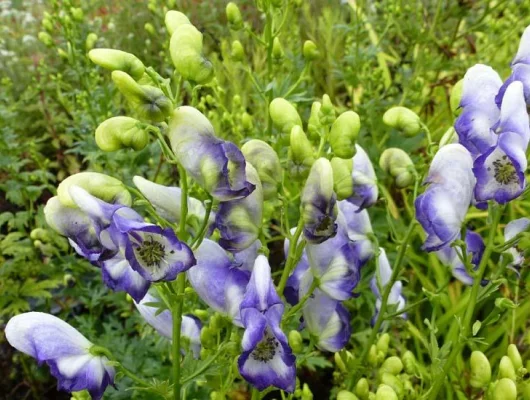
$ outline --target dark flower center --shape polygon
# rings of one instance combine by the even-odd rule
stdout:
[[[507,160],[507,156],[503,156],[502,159],[495,160],[493,163],[494,171],[494,177],[496,180],[498,182],[505,185],[512,183],[517,183],[517,176],[515,168],[511,161]]]
[[[274,358],[277,349],[279,345],[279,343],[274,336],[273,336],[267,331],[266,331],[262,340],[257,344],[255,349],[252,351],[251,355],[253,359],[262,362],[267,362]]]
[[[331,226],[334,222],[332,218],[328,216],[325,216],[320,222],[316,228],[316,231],[319,232],[325,232],[329,230]]]
[[[156,241],[150,236],[149,239],[145,240],[142,244],[137,251],[139,256],[143,262],[145,264],[149,267],[159,265],[165,254],[165,246],[160,243]]]

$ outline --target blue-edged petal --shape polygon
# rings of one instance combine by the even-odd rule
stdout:
[[[257,240],[245,249],[241,251],[237,252],[233,254],[233,266],[238,268],[244,270],[251,272],[253,268],[260,249],[262,248],[261,240]]]
[[[382,294],[388,285],[390,281],[392,273],[392,269],[386,255],[386,251],[382,248],[378,249],[380,251],[376,268],[376,273],[370,283],[371,288],[376,296],[376,311],[373,320],[374,322],[377,318],[381,306]],[[406,301],[402,294],[402,281],[395,281],[392,286],[387,302],[390,305],[395,305],[398,311],[402,310],[405,307]],[[400,314],[401,317],[406,318],[406,314]]]
[[[339,202],[338,201],[339,213],[339,225],[343,224],[349,239],[353,244],[352,248],[358,264],[360,268],[368,262],[374,254],[373,244],[369,237],[373,232],[369,216],[367,210],[362,210],[354,204],[344,200]]]
[[[100,399],[107,386],[113,383],[115,372],[114,368],[109,365],[109,360],[103,356],[94,356],[89,352],[93,344],[74,328],[58,318],[48,314],[37,312],[29,312],[12,317],[6,327],[5,332],[8,342],[18,350],[35,358],[39,363],[46,362],[50,367],[51,374],[58,380],[58,389],[71,392],[75,391],[88,390],[93,399]]]
[[[356,153],[353,159],[353,170],[352,174],[354,195],[347,200],[356,205],[361,209],[364,209],[374,205],[378,198],[378,193],[377,178],[372,164],[365,150],[356,143]]]
[[[150,282],[142,277],[142,275],[135,271],[131,266],[128,260],[120,252],[113,256],[113,257],[101,262],[102,276],[105,283],[109,288],[115,291],[124,291],[130,295],[135,301],[140,301],[146,294],[150,286]]]
[[[519,218],[508,223],[504,230],[504,237],[505,241],[509,241],[516,237],[520,233],[526,231],[530,228],[530,219],[526,218]],[[523,249],[520,249],[517,244],[507,250],[512,256],[513,260],[512,261],[511,266],[519,267],[523,264],[525,260],[524,253]]]

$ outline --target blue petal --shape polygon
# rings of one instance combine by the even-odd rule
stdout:
[[[353,168],[352,177],[353,181],[354,195],[347,200],[356,205],[361,209],[364,209],[374,205],[378,198],[377,178],[372,164],[367,154],[363,148],[356,144],[356,153],[353,159]]]

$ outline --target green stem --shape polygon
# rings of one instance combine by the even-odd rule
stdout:
[[[302,218],[300,218],[296,230],[294,234],[290,240],[290,245],[286,263],[281,277],[280,282],[277,288],[277,292],[281,295],[286,287],[287,280],[296,261],[296,254],[298,246],[298,241],[302,233],[304,224]]]
[[[287,321],[301,309],[309,298],[311,297],[314,291],[318,286],[319,284],[318,279],[314,278],[313,277],[313,281],[308,291],[307,292],[298,303],[294,306],[286,313],[284,317],[284,321]]]
[[[151,385],[146,381],[139,377],[121,364],[119,364],[118,367],[120,371],[121,372],[126,376],[130,378],[135,382],[140,385],[146,387],[150,387]]]
[[[255,388],[252,388],[252,391],[251,400],[260,400],[261,396],[260,392]]]
[[[209,201],[206,202],[206,211],[204,219],[202,225],[198,234],[194,240],[192,242],[191,246],[193,250],[194,250],[199,247],[200,243],[201,244],[208,229],[210,216],[213,205],[213,198],[210,197]]]
[[[465,307],[461,331],[459,337],[466,339],[470,331],[470,326],[474,313],[480,287],[488,262],[494,248],[494,241],[498,224],[500,220],[502,212],[500,207],[495,207],[492,211],[492,221],[485,250],[479,265],[477,274],[474,276],[474,280],[469,300]],[[434,400],[437,398],[439,392],[444,384],[446,376],[449,372],[456,359],[463,349],[465,341],[460,342],[456,339],[453,343],[453,348],[447,360],[441,373],[436,378],[429,394],[429,399]]]
[[[174,398],[176,400],[180,400],[181,382],[180,383],[181,365],[180,359],[181,337],[182,311],[183,307],[183,298],[186,281],[186,275],[182,273],[177,276],[177,301],[172,311],[173,321],[172,344],[173,366],[174,388],[173,386]]]

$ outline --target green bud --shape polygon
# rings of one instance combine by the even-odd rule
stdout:
[[[54,28],[52,21],[48,17],[44,17],[42,21],[42,27],[48,32],[52,32]]]
[[[54,44],[54,42],[51,36],[46,32],[42,31],[38,33],[38,38],[42,43],[48,47],[52,47]]]
[[[270,200],[275,198],[277,193],[277,188],[282,176],[282,170],[279,157],[271,146],[261,140],[253,139],[244,144],[241,149],[246,161],[253,165],[257,171],[263,187],[264,197],[265,200]]]
[[[326,94],[324,94],[322,100],[322,105],[320,109],[319,115],[320,121],[323,125],[331,125],[335,120],[336,112],[335,114],[335,109],[331,101],[330,97]]]
[[[70,8],[70,12],[72,15],[73,19],[79,22],[83,21],[84,15],[83,10],[80,8]]]
[[[369,384],[366,378],[361,378],[357,383],[355,389],[355,393],[363,400],[364,400],[368,399],[370,391]]]
[[[372,345],[370,348],[368,355],[368,361],[370,365],[375,366],[378,364],[377,349],[376,345]]]
[[[333,172],[334,186],[334,190],[337,195],[338,200],[343,200],[352,196],[354,191],[353,190],[353,181],[352,177],[353,167],[353,160],[336,157],[334,157],[331,161]]]
[[[414,165],[407,153],[401,149],[397,148],[390,148],[385,150],[381,155],[379,162],[380,168],[394,178],[395,183],[398,188],[405,188],[414,184],[415,180]]]
[[[131,196],[123,183],[117,179],[104,174],[93,172],[82,172],[70,176],[62,181],[57,188],[57,196],[61,204],[68,207],[76,208],[77,206],[70,196],[69,191],[70,187],[74,186],[78,186],[85,190],[92,195],[108,203],[117,203],[129,206],[132,204]]]
[[[302,122],[300,117],[294,106],[288,101],[282,98],[276,98],[269,104],[269,112],[273,122],[274,126],[280,131],[284,133],[291,132],[294,126],[298,125],[298,126],[302,127]]]
[[[76,392],[72,392],[71,395],[72,395],[70,400],[91,400],[92,398],[88,391],[84,390]]]
[[[279,37],[275,37],[273,41],[272,55],[274,60],[278,62],[282,60],[284,56],[284,52],[283,47],[279,39]]]
[[[112,71],[122,71],[128,74],[135,80],[140,79],[144,73],[145,67],[143,63],[134,55],[120,50],[110,49],[93,49],[88,54],[88,56],[95,64]]]
[[[342,390],[338,392],[336,399],[339,400],[359,400],[357,396],[354,394],[350,392],[345,390]]]
[[[377,350],[382,351],[386,358],[386,356],[388,351],[390,340],[390,335],[387,333],[383,333],[378,340],[376,344],[376,346]]]
[[[421,121],[419,117],[416,113],[409,109],[405,107],[398,106],[387,110],[383,116],[383,122],[388,126],[392,127],[401,131],[408,137],[412,137],[418,134],[422,129],[421,125]]]
[[[514,381],[510,379],[506,378],[501,378],[495,385],[493,393],[493,400],[516,400],[517,396],[517,389]]]
[[[300,126],[297,125],[292,128],[290,136],[290,141],[289,156],[291,163],[291,173],[294,178],[304,178],[308,176],[309,171],[315,160],[313,148],[304,132]]]
[[[439,146],[442,147],[448,144],[457,143],[458,143],[458,136],[454,128],[450,126],[443,135],[439,142]]]
[[[489,361],[486,356],[482,352],[478,351],[473,351],[470,358],[471,374],[470,381],[470,385],[475,388],[485,388],[489,383],[491,379],[491,367]]]
[[[121,93],[130,103],[140,117],[156,122],[161,122],[171,115],[173,110],[173,103],[164,94],[161,89],[153,86],[144,85],[140,85],[130,76],[124,72],[116,70],[112,72],[112,79]]]
[[[133,118],[122,116],[121,116],[108,119],[99,125],[95,133],[95,137],[96,143],[101,150],[108,152],[115,151],[124,148],[131,148],[135,150],[141,150],[149,143],[149,136],[147,132],[141,128],[140,121]]]
[[[200,84],[204,84],[208,82],[213,78],[214,72],[212,63],[202,55],[203,41],[203,35],[192,24],[184,24],[177,28],[171,36],[170,45],[170,54],[174,65],[178,72],[182,75],[184,79]]]
[[[310,137],[315,138],[320,136],[320,131],[322,128],[322,124],[320,120],[320,116],[321,102],[313,102],[310,115],[308,122],[308,130]]]
[[[398,397],[396,393],[393,389],[393,388],[388,385],[384,384],[381,384],[378,388],[377,392],[376,393],[375,400],[398,400]]]
[[[191,25],[191,23],[187,17],[187,16],[182,13],[178,11],[171,10],[166,13],[165,18],[165,25],[168,32],[171,37],[175,31],[181,26],[186,24]]]
[[[334,355],[335,364],[341,372],[346,373],[348,372],[348,370],[340,354],[340,352],[335,352]]]
[[[40,228],[36,228],[32,230],[30,234],[30,238],[33,240],[40,240],[46,242],[50,242],[51,238],[48,231],[46,229]]]
[[[194,315],[198,317],[201,321],[207,320],[207,319],[209,315],[208,311],[203,309],[196,309],[191,313]]]
[[[69,60],[69,55],[66,51],[61,48],[58,48],[57,51],[59,56],[65,60]]]
[[[93,49],[98,39],[98,36],[94,33],[89,33],[85,41],[85,48],[87,52],[88,52]]]
[[[502,378],[506,378],[510,379],[515,382],[517,379],[517,377],[514,366],[511,360],[508,356],[503,356],[501,359],[499,366],[499,377]]]
[[[392,374],[395,375],[399,374],[403,369],[403,364],[400,358],[396,356],[391,356],[386,359],[383,363],[380,369],[381,372],[387,372]]]
[[[206,326],[201,329],[200,335],[201,345],[205,348],[211,348],[215,346],[216,336],[216,332],[208,326]]]
[[[416,375],[417,371],[417,368],[416,359],[414,355],[411,351],[407,351],[403,354],[402,359],[402,361],[404,365],[405,372],[408,374],[412,375]]]
[[[144,24],[144,28],[147,33],[153,36],[156,36],[156,32],[155,28],[150,22]]]
[[[343,113],[334,121],[329,134],[329,141],[332,150],[338,157],[346,159],[354,157],[355,151],[355,144],[360,128],[360,119],[357,113],[351,111],[347,111]]]
[[[313,41],[309,40],[306,40],[303,45],[303,54],[304,58],[308,61],[312,61],[320,56],[320,54],[316,45]]]
[[[291,330],[289,333],[288,338],[288,342],[294,353],[300,353],[303,349],[303,340],[301,334],[296,330]]]
[[[390,386],[394,391],[397,395],[399,399],[403,398],[405,393],[403,384],[400,380],[399,378],[394,375],[387,372],[383,372],[380,378],[381,378],[381,383]]]
[[[520,354],[515,344],[510,344],[507,350],[507,354],[512,363],[515,370],[518,371],[519,369],[523,367],[523,362]]]
[[[243,21],[241,13],[238,7],[235,3],[231,2],[229,2],[226,7],[226,13],[227,19],[230,25],[230,28],[236,31],[237,31],[243,28]]]
[[[243,129],[248,131],[253,129],[253,123],[252,116],[246,112],[244,112],[241,117],[241,125]]]
[[[461,79],[454,85],[451,91],[450,98],[450,106],[451,110],[455,116],[459,115],[461,111],[459,108],[463,90],[463,79]]]
[[[234,40],[232,44],[231,51],[231,58],[235,61],[240,62],[244,60],[245,56],[245,54],[243,46],[239,40]]]
[[[301,399],[304,400],[311,400],[313,399],[313,395],[307,383],[304,383],[303,386],[302,390],[302,394]]]
[[[503,298],[499,298],[495,299],[495,306],[500,309],[503,310],[509,310],[517,308],[517,305],[511,300],[507,298],[501,297]]]

